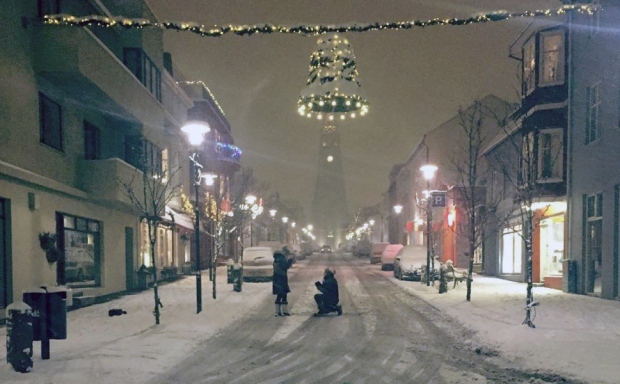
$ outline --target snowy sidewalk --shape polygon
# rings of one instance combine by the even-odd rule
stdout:
[[[203,312],[196,315],[195,278],[190,276],[159,287],[163,306],[160,326],[154,326],[152,290],[146,291],[68,313],[68,340],[51,340],[51,360],[40,360],[40,342],[35,342],[34,365],[32,372],[25,374],[16,373],[7,363],[0,364],[0,383],[107,383],[146,382],[169,369],[193,351],[196,346],[215,335],[231,323],[256,309],[264,299],[271,296],[271,284],[244,284],[242,293],[233,292],[232,285],[226,284],[226,268],[218,268],[217,300],[212,299],[212,289],[207,274],[203,273]],[[475,348],[485,344],[485,351],[498,351],[501,357],[529,370],[539,369],[577,378],[590,383],[618,383],[620,372],[620,302],[569,294],[545,288],[534,288],[534,297],[539,303],[534,330],[523,324],[526,285],[489,277],[476,276],[473,285],[471,303],[465,300],[466,287],[463,283],[443,294],[439,294],[436,287],[428,287],[418,282],[404,282],[393,279],[390,272],[377,272],[385,274],[396,284],[456,319],[475,332],[474,340],[462,340]],[[108,310],[112,308],[123,308],[127,315],[108,317]],[[0,349],[0,359],[6,363],[6,347]],[[0,330],[0,341],[5,339],[7,330],[3,326]]]
[[[533,296],[541,305],[536,307],[535,330],[522,324],[525,316],[526,284],[512,282],[496,278],[475,275],[472,287],[471,302],[466,302],[466,284],[460,284],[453,290],[451,284],[447,293],[439,294],[437,287],[429,287],[418,282],[395,282],[403,288],[421,298],[476,332],[478,337],[494,351],[499,352],[501,357],[532,370],[552,371],[565,376],[571,376],[589,383],[620,383],[620,302],[567,293],[543,287],[533,287]]]

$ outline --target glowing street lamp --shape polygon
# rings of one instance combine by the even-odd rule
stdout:
[[[210,131],[210,127],[205,121],[189,121],[180,129],[188,136],[188,141],[194,150],[190,158],[193,165],[194,171],[195,205],[194,204],[195,214],[195,232],[196,254],[196,261],[195,265],[196,271],[196,289],[197,313],[201,313],[202,307],[201,280],[200,261],[200,220],[199,197],[199,188],[201,181],[201,171],[203,167],[198,161],[198,150],[204,139],[204,135]],[[156,311],[159,306],[156,303]]]
[[[430,273],[432,257],[431,252],[431,235],[432,213],[431,199],[430,186],[430,181],[435,177],[435,173],[439,167],[431,164],[427,164],[419,168],[421,169],[424,178],[427,182],[427,190],[425,191],[427,210],[427,259],[426,276],[427,286],[430,286]],[[428,161],[428,145],[427,147],[427,163]],[[434,260],[432,263],[434,268]]]
[[[403,206],[401,205],[396,205],[393,207],[394,211],[397,215],[401,213],[403,209]]]

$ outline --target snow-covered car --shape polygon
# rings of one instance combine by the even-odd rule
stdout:
[[[384,250],[381,256],[381,270],[393,270],[394,261],[397,253],[403,248],[403,244],[389,244]]]
[[[376,243],[372,245],[370,256],[370,264],[377,264],[381,262],[381,257],[385,248],[391,243],[383,242],[379,242],[381,243]]]
[[[271,247],[257,246],[259,247],[248,247],[243,250],[243,281],[270,281],[273,277],[273,251]]]
[[[426,265],[427,251],[426,246],[416,245],[407,245],[400,249],[395,257],[393,265],[394,276],[400,280],[405,280],[420,281],[421,277],[421,269],[422,265]]]

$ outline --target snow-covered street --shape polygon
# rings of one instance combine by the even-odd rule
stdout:
[[[270,283],[244,283],[242,293],[233,292],[231,285],[226,284],[225,268],[219,268],[217,280],[217,300],[211,299],[211,287],[207,277],[203,276],[204,305],[202,314],[195,315],[195,279],[189,276],[161,286],[160,293],[163,304],[161,324],[155,327],[152,313],[152,291],[146,291],[68,313],[68,340],[51,341],[51,360],[41,360],[39,342],[35,342],[34,368],[30,373],[18,374],[6,363],[0,367],[0,381],[4,383],[135,383],[161,380],[205,342],[226,334],[227,328],[237,321],[263,317],[274,323]],[[524,315],[525,285],[476,275],[471,302],[466,302],[464,285],[440,295],[435,287],[393,279],[392,272],[381,271],[379,266],[369,266],[367,259],[344,257],[348,264],[341,268],[358,268],[373,276],[397,285],[399,291],[416,296],[471,330],[461,341],[469,351],[477,351],[491,363],[501,366],[508,364],[518,370],[553,372],[570,380],[592,383],[617,383],[617,357],[620,353],[620,303],[579,295],[572,295],[544,288],[535,288],[534,297],[541,303],[534,321],[536,329],[521,325]],[[321,269],[328,261],[315,254],[311,259],[299,262],[290,273],[291,287],[295,296],[290,300],[292,316],[283,320],[277,334],[261,347],[266,348],[296,332],[315,310],[310,289],[300,282],[303,274],[320,277]],[[366,327],[380,327],[373,318],[373,309],[359,309],[369,304],[363,295],[352,295],[341,319],[325,319],[346,322],[347,311],[361,314]],[[357,283],[343,272],[341,285],[353,293]],[[108,309],[121,308],[129,313],[109,318]],[[6,349],[1,349],[0,356],[6,361]],[[0,335],[4,339],[7,328],[1,328]],[[393,330],[383,328],[382,333],[389,335]],[[199,356],[207,365],[210,357]],[[481,377],[471,377],[471,381],[480,382]],[[221,350],[221,356],[226,356],[230,351]],[[449,323],[437,322],[442,327]]]

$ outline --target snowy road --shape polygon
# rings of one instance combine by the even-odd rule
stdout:
[[[358,259],[346,254],[315,255],[296,265],[288,274],[292,292],[289,296],[290,317],[274,317],[273,297],[261,298],[262,302],[257,309],[233,323],[221,333],[199,345],[188,357],[152,382],[161,383],[354,383],[461,383],[465,382],[490,383],[524,383],[540,377],[533,375],[500,368],[485,361],[482,356],[467,348],[460,342],[468,338],[467,332],[426,303],[410,295],[392,282],[391,272],[382,272],[379,266],[368,264],[368,259]],[[312,296],[317,292],[313,282],[321,279],[326,266],[336,269],[340,288],[340,295],[344,313],[340,316],[315,318],[311,315],[317,310]]]

